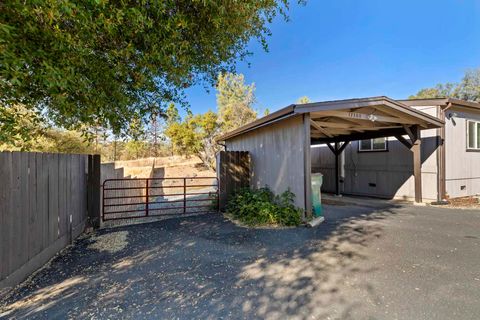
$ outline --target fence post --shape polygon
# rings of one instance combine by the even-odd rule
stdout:
[[[226,152],[224,151],[220,151],[218,157],[218,162],[219,162],[218,166],[219,168],[217,173],[219,186],[219,206],[218,210],[220,211],[224,211],[225,209],[227,199],[226,170],[227,165],[226,160]]]
[[[100,182],[100,155],[88,155],[88,165],[87,188],[87,211],[88,217],[87,221],[89,226],[95,228],[100,228],[100,191],[101,187]]]
[[[149,214],[149,179],[146,179],[146,215],[148,218]]]
[[[186,211],[186,178],[183,178],[183,191],[184,195],[183,208],[183,212],[185,215]]]
[[[216,203],[217,207],[216,210],[217,208],[217,213],[220,213],[220,186],[218,177],[216,177],[217,188],[216,193],[216,198],[217,196]]]

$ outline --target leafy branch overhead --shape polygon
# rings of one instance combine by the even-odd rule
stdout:
[[[218,73],[234,70],[236,61],[244,59],[250,54],[246,48],[250,39],[258,39],[267,50],[266,38],[270,33],[267,25],[278,14],[285,16],[290,2],[286,0],[210,1],[186,0],[146,1],[44,1],[3,0],[0,5],[0,107],[5,109],[20,104],[30,109],[42,109],[57,126],[76,128],[81,125],[100,125],[111,128],[116,134],[128,127],[129,121],[135,114],[143,119],[148,114],[161,112],[170,101],[184,103],[183,89],[198,83],[214,83]]]

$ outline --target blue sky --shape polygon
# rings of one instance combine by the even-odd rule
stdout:
[[[265,52],[257,42],[252,42],[248,48],[254,53],[248,60],[251,64],[250,69],[246,63],[238,63],[237,71],[244,74],[248,83],[255,82],[257,102],[255,108],[261,111],[266,107],[274,111],[294,102],[304,94],[314,101],[385,95],[394,98],[405,98],[422,88],[432,86],[440,82],[459,81],[466,69],[480,67],[480,0],[398,0],[394,1],[366,0],[309,0],[305,6],[292,5],[289,23],[279,17],[270,27],[274,35],[268,38],[269,52]],[[187,89],[187,99],[194,114],[216,108],[215,90],[207,93],[202,86]]]

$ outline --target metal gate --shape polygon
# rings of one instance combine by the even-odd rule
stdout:
[[[161,216],[190,214],[218,211],[219,203],[219,196],[218,179],[215,177],[183,177],[179,178],[134,178],[108,179],[103,182],[102,199],[102,217],[103,221]]]

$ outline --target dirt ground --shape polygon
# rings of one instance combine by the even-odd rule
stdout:
[[[161,178],[184,177],[214,177],[216,176],[214,171],[204,166],[201,160],[195,156],[188,157],[176,156],[169,157],[149,158],[127,161],[119,161],[115,162],[115,168],[124,168],[124,176],[130,176],[136,178],[144,178],[148,177]]]
[[[453,198],[448,200],[449,204],[445,206],[452,208],[476,209],[480,209],[480,196],[475,196],[477,197],[471,197]]]

